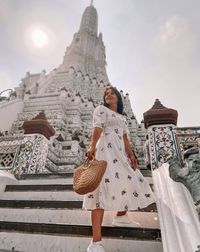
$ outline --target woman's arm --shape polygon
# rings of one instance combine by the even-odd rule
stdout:
[[[124,134],[123,137],[125,149],[127,155],[131,162],[133,168],[135,171],[138,167],[137,162],[137,160],[132,150],[130,143],[128,139],[127,134]]]
[[[98,141],[103,130],[104,129],[96,127],[94,128],[93,128],[91,140],[91,143],[87,152],[87,156],[90,160],[91,159],[94,157],[96,149],[96,145]]]

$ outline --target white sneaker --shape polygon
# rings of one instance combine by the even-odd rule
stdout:
[[[120,216],[114,216],[112,223],[112,226],[130,227],[141,227],[140,223],[139,223],[135,221],[133,221],[129,219],[127,214]]]
[[[104,248],[101,242],[102,241],[94,242],[91,241],[91,242],[87,249],[87,252],[105,252]]]

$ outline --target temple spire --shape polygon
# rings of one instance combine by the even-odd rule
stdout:
[[[91,1],[91,5],[86,8],[83,14],[80,26],[80,30],[78,31],[86,31],[86,32],[94,35],[97,36],[98,24],[98,17],[97,12],[93,5],[93,1]]]
[[[98,34],[98,16],[96,8],[93,5],[94,1],[90,0],[90,5],[86,7],[82,16],[79,31],[74,34],[73,40],[71,44],[67,49],[64,58],[63,63],[58,71],[62,72],[70,68],[72,71],[72,68],[78,71],[79,70],[83,73],[91,73],[96,76],[101,80],[104,80],[105,83],[108,82],[108,79],[106,71],[106,64],[105,47],[102,38],[102,33]],[[92,75],[91,79],[94,77]]]

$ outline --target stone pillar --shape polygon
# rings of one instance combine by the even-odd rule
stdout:
[[[23,174],[45,173],[45,164],[48,151],[48,145],[50,137],[54,135],[55,133],[54,129],[50,126],[43,111],[41,113],[30,121],[25,121],[22,127],[24,130],[24,137],[20,144],[13,163],[13,173],[19,177]]]
[[[200,228],[198,218],[192,197],[183,183],[176,182],[176,178],[172,178],[170,174],[168,160],[170,157],[175,158],[182,162],[182,156],[175,135],[174,128],[177,122],[177,118],[178,114],[176,110],[170,109],[163,106],[157,98],[152,108],[144,113],[144,122],[148,132],[148,143],[150,152],[150,156],[152,175],[155,191],[156,201],[161,229],[163,250],[165,252],[179,251],[183,252],[192,251],[196,251],[199,244]],[[177,171],[178,168],[174,170]]]
[[[148,138],[150,151],[151,165],[152,169],[158,168],[164,163],[166,162],[168,158],[176,156],[182,162],[180,150],[179,146],[177,144],[176,137],[173,130],[177,122],[177,118],[178,114],[176,110],[166,108],[162,105],[157,98],[152,108],[144,113],[144,119],[145,127],[148,131]]]

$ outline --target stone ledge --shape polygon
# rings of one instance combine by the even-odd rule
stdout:
[[[82,207],[82,201],[54,201],[36,200],[0,200],[0,207],[3,208],[11,208],[15,209],[20,208],[38,208],[49,209],[47,208],[56,209],[62,208],[67,209],[81,209]]]
[[[53,178],[51,179],[60,178],[68,178],[73,177],[73,173],[50,173],[44,174],[40,173],[42,174],[22,174],[20,178],[21,180],[26,179],[38,179],[43,178],[41,179],[46,178],[50,179]]]
[[[91,225],[91,211],[88,211],[80,209],[39,209],[24,208],[20,209],[6,208],[0,208],[0,221],[14,222],[37,223],[54,224],[77,225]],[[149,212],[142,212],[137,211],[133,212],[128,212],[128,216],[132,223],[129,227],[134,227],[156,229],[160,229],[159,219],[157,213]],[[116,211],[105,211],[102,226],[113,227],[112,223],[113,219],[116,214]],[[139,223],[140,226],[135,226],[135,222]]]
[[[0,200],[0,208],[12,208],[16,209],[21,208],[29,208],[33,209],[36,208],[49,209],[47,208],[56,209],[82,209],[82,201],[67,201],[39,200]],[[137,212],[135,211],[144,212],[157,212],[157,208],[156,203],[153,203],[151,204],[145,208],[131,211],[132,212]]]
[[[14,245],[15,250],[22,252],[68,252],[86,252],[88,245],[91,240],[91,236],[85,237],[74,236],[50,235],[32,234],[28,233],[18,232],[0,232],[0,250],[3,249],[7,250],[9,249],[11,250]],[[155,240],[151,241],[127,239],[109,238],[103,238],[103,245],[107,252],[114,252],[112,251],[125,252],[135,251],[140,252],[163,252],[163,249],[161,241],[157,241]]]
[[[36,223],[11,222],[6,222],[0,221],[0,232],[11,231],[29,233],[46,234],[68,236],[68,235],[72,236],[76,235],[80,236],[92,236],[92,230],[91,226],[75,225],[52,224]],[[118,227],[102,227],[102,233],[103,237],[112,238],[130,239],[139,240],[147,240],[154,241],[152,240],[161,241],[161,233],[159,229],[140,228]]]
[[[70,191],[68,190],[72,191],[73,189],[73,185],[61,184],[49,184],[41,185],[37,184],[39,185],[7,185],[5,189],[5,192],[11,192],[16,191],[14,192],[23,191]]]

